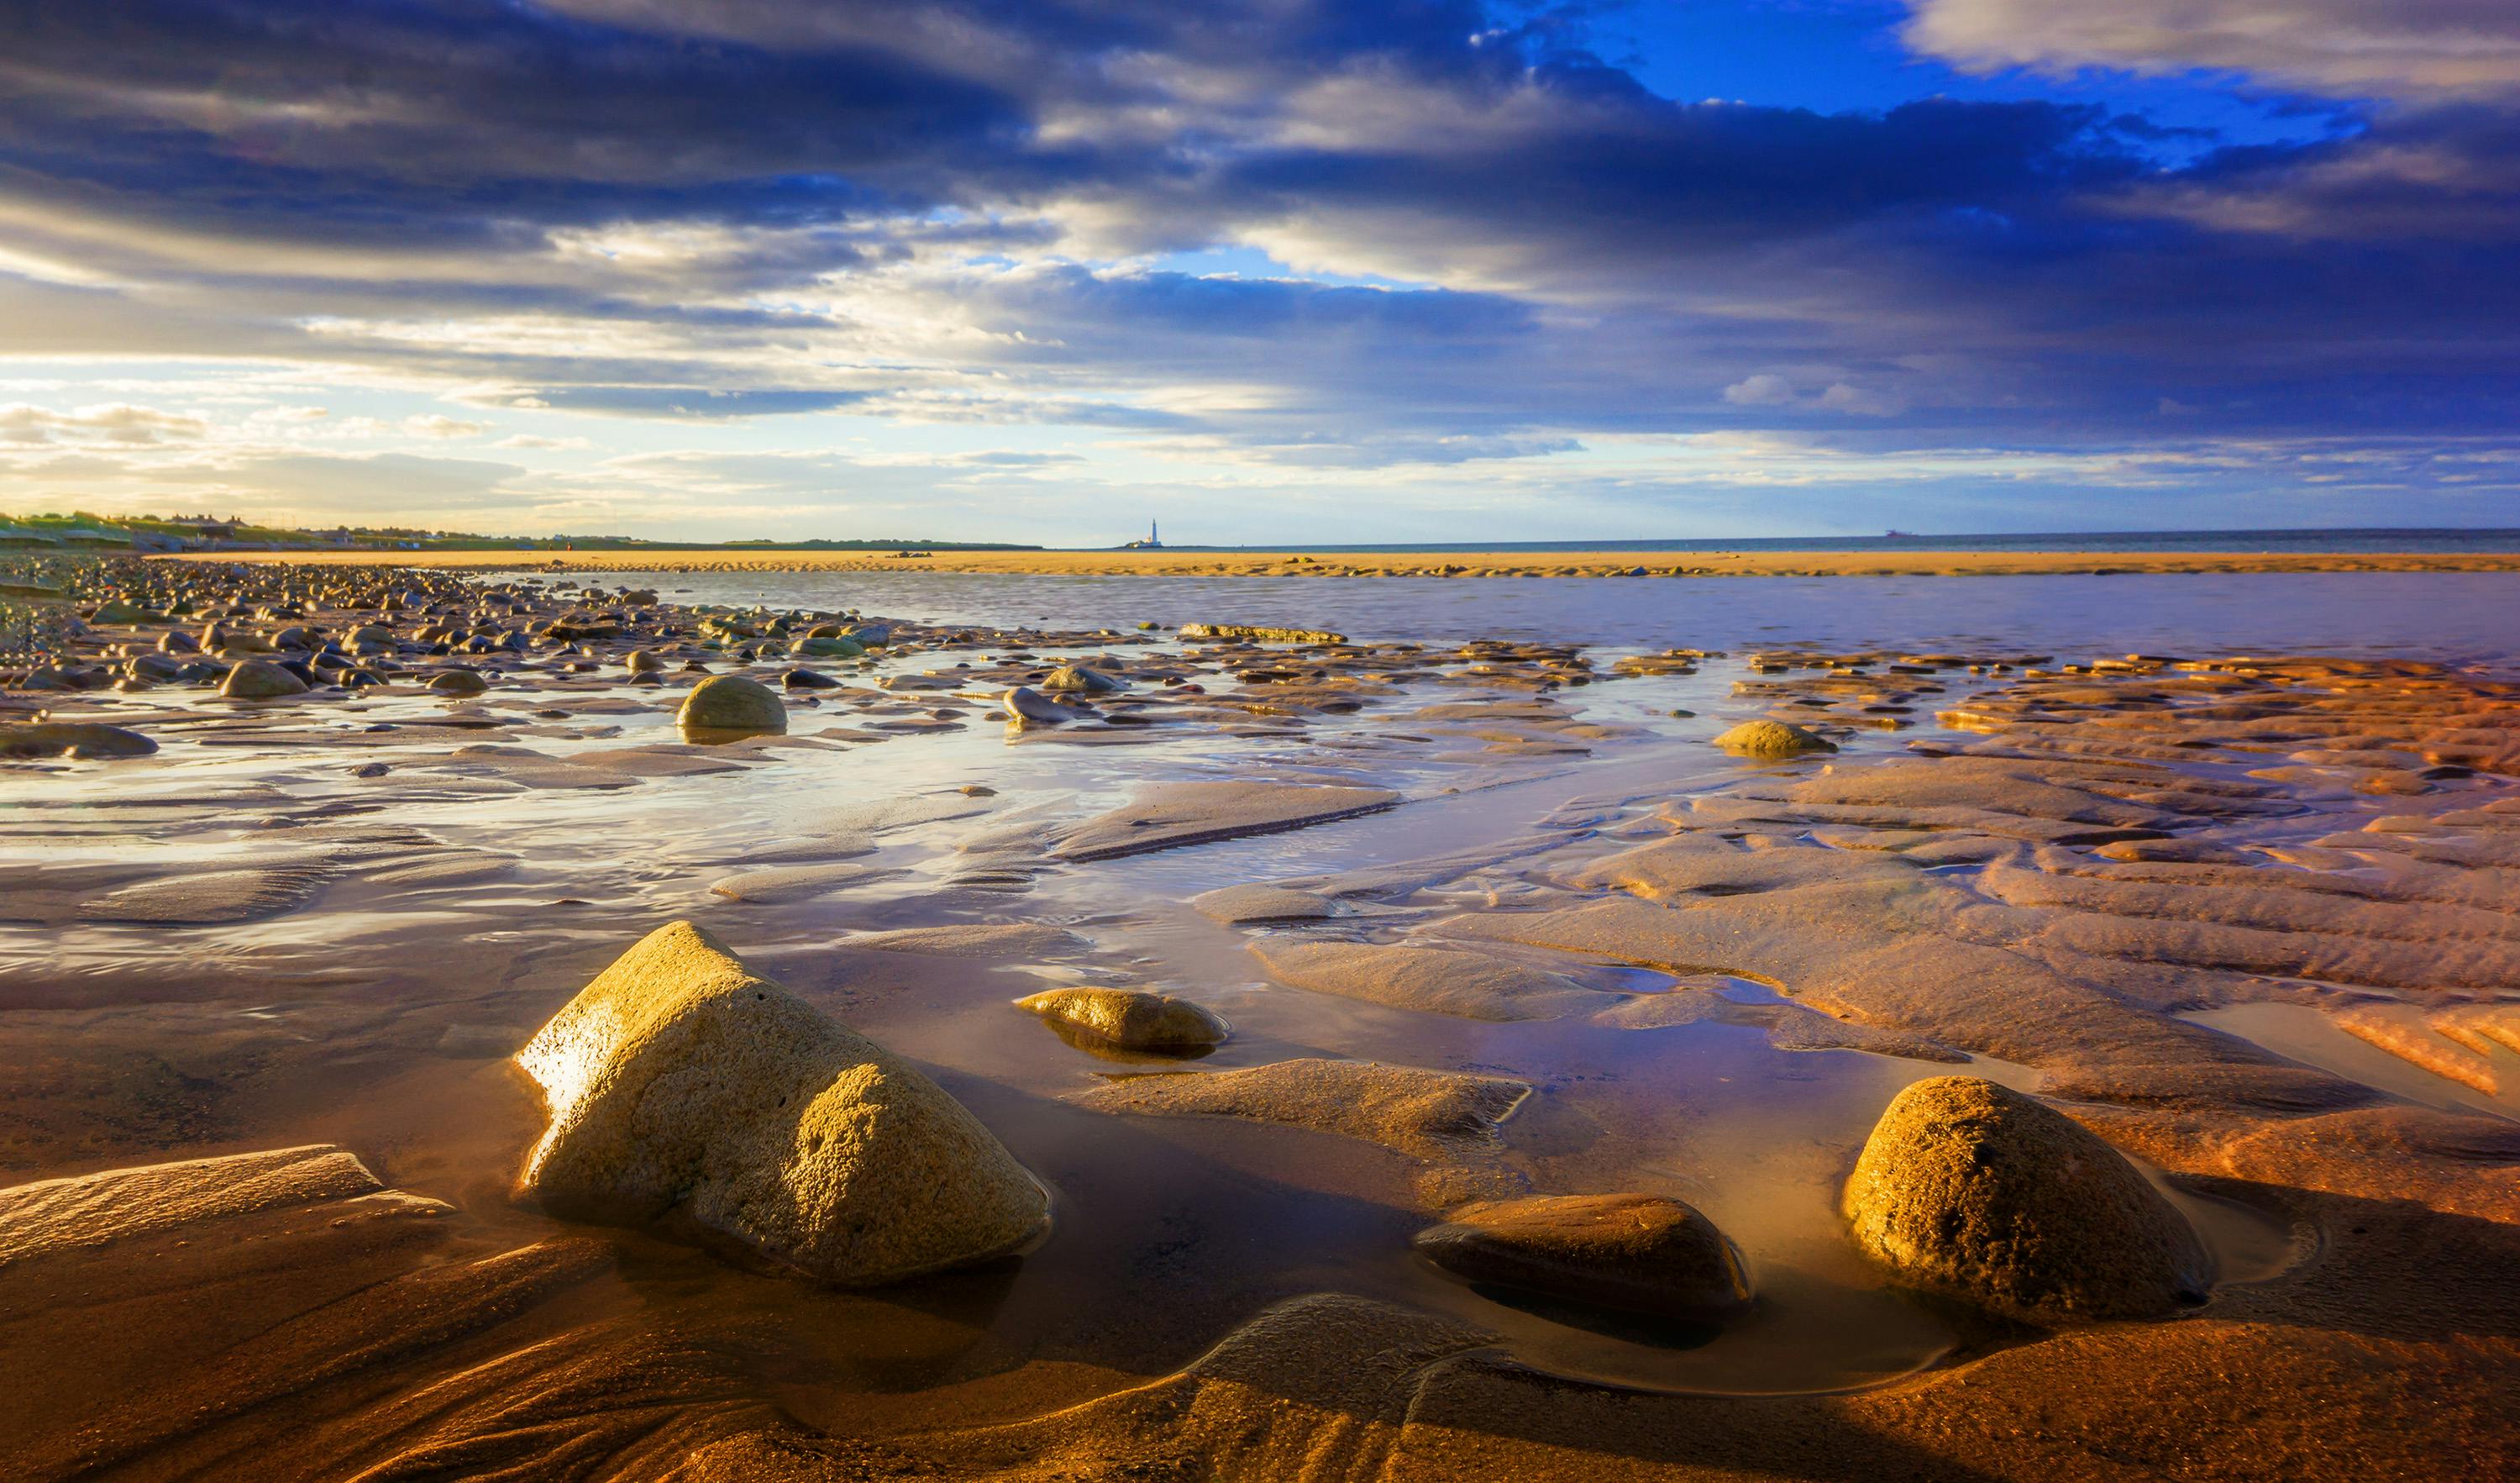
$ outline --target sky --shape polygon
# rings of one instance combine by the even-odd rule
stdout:
[[[1448,542],[2366,525],[2520,525],[2520,5],[2508,0],[974,0],[909,6],[772,0],[0,0],[0,512],[209,513],[287,521],[685,539],[932,538],[1104,546],[1160,521],[1172,543]]]

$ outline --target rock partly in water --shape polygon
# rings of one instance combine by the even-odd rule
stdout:
[[[1051,990],[1014,1001],[1015,1006],[1122,1049],[1138,1051],[1178,1052],[1203,1050],[1224,1042],[1231,1030],[1222,1018],[1193,1002],[1144,990],[1104,987],[1077,987]]]
[[[1740,1311],[1751,1303],[1751,1288],[1735,1245],[1704,1215],[1684,1202],[1643,1192],[1578,1195],[1543,1195],[1476,1203],[1455,1210],[1447,1222],[1418,1233],[1414,1247],[1437,1266],[1470,1282],[1494,1284],[1592,1306],[1683,1321],[1713,1321]]]
[[[1240,640],[1264,643],[1310,644],[1346,644],[1346,635],[1328,631],[1227,623],[1190,623],[1180,629],[1181,638],[1197,640]]]
[[[1121,1078],[1077,1098],[1082,1104],[1109,1111],[1160,1115],[1213,1115],[1337,1133],[1422,1158],[1486,1153],[1497,1144],[1496,1128],[1517,1108],[1531,1088],[1509,1079],[1362,1061],[1302,1058],[1228,1072],[1148,1074]]]
[[[278,663],[259,659],[245,659],[233,665],[220,685],[218,694],[233,698],[275,698],[306,695],[310,688],[302,679]]]
[[[2034,1322],[2155,1317],[2203,1299],[2212,1280],[2212,1261],[2185,1220],[2123,1156],[2079,1123],[2028,1097],[1978,1077],[1949,1076],[1914,1082],[1896,1098],[1873,1129],[1844,1192],[1843,1207],[1859,1245],[1868,1254],[1922,1284],[1958,1293],[2002,1314]]]
[[[1229,924],[1271,921],[1327,919],[1336,914],[1336,907],[1328,898],[1315,893],[1286,887],[1250,883],[1218,888],[1197,895],[1188,903],[1202,915]]]
[[[677,715],[678,726],[686,732],[708,733],[785,734],[788,723],[788,710],[777,693],[753,680],[734,675],[719,675],[701,680],[686,697]]]
[[[1838,749],[1833,742],[1800,726],[1773,720],[1756,720],[1732,727],[1714,739],[1714,744],[1733,754],[1759,758],[1786,758],[1814,752],[1833,752]]]
[[[1001,702],[1010,720],[1019,724],[1058,725],[1080,718],[1080,713],[1055,701],[1028,687],[1017,686],[1005,693]]]
[[[1116,677],[1096,669],[1073,665],[1065,665],[1054,670],[1040,682],[1040,690],[1056,694],[1102,694],[1117,692],[1126,688],[1125,683]]]
[[[1269,938],[1248,945],[1278,980],[1301,988],[1397,1008],[1500,1022],[1546,1019],[1598,1011],[1614,1001],[1612,996],[1589,989],[1569,977],[1485,951],[1341,942],[1307,942]]]
[[[1009,923],[960,923],[862,933],[841,940],[843,947],[860,950],[969,958],[1023,957],[1075,952],[1089,946],[1086,939],[1065,928],[1047,923],[1012,922]]]
[[[713,937],[685,921],[655,930],[608,967],[537,1033],[516,1059],[545,1091],[551,1125],[528,1156],[519,1189],[557,1215],[615,1224],[647,1223],[679,1207],[698,1225],[823,1281],[872,1286],[1006,1253],[1028,1242],[1048,1221],[1044,1191],[976,1118],[921,1072],[757,975]]]
[[[158,750],[157,743],[146,735],[124,728],[95,723],[38,722],[0,725],[0,757],[34,758],[69,755],[84,759],[127,758],[152,754]]]
[[[435,694],[452,697],[469,697],[483,694],[488,688],[487,680],[478,671],[458,668],[442,671],[431,678],[428,688]]]
[[[1058,858],[1075,861],[1108,859],[1163,848],[1299,828],[1384,809],[1399,801],[1398,793],[1372,788],[1231,782],[1194,782],[1153,786],[1123,807],[1078,824],[1058,837],[1052,851]]]

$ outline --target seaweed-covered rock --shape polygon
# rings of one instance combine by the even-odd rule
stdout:
[[[2028,1097],[1978,1077],[1949,1076],[1914,1082],[1895,1099],[1874,1127],[1844,1192],[1843,1209],[1866,1252],[1921,1284],[1951,1290],[2009,1316],[2039,1322],[2158,1316],[2204,1297],[2212,1281],[2212,1260],[2183,1217],[2121,1155],[2081,1124]]]
[[[1735,754],[1757,758],[1786,758],[1813,752],[1834,752],[1838,748],[1824,738],[1795,724],[1762,719],[1734,726],[1714,739],[1714,744]]]
[[[734,675],[720,675],[701,680],[686,697],[676,718],[681,729],[688,732],[729,732],[785,734],[788,721],[787,708],[778,694],[756,681]]]

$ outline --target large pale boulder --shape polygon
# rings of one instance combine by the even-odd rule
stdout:
[[[784,702],[776,692],[757,682],[742,676],[722,675],[702,679],[686,697],[678,713],[678,726],[686,732],[722,733],[785,734],[788,716]]]
[[[614,1224],[643,1224],[680,1206],[690,1219],[807,1275],[845,1285],[874,1285],[1008,1252],[1028,1242],[1048,1222],[1046,1193],[973,1115],[918,1070],[754,973],[711,935],[685,921],[656,929],[609,966],[537,1033],[516,1060],[544,1090],[551,1125],[528,1156],[519,1189],[558,1216]]]
[[[1866,1252],[1921,1284],[1957,1292],[2000,1313],[2036,1322],[2160,1316],[2207,1295],[2213,1261],[2184,1218],[2121,1155],[2081,1124],[2028,1097],[1978,1077],[1947,1076],[1915,1082],[1894,1099],[1869,1137],[1844,1192],[1843,1209]]]

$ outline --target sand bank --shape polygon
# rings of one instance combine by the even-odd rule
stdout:
[[[1166,551],[940,552],[910,559],[860,552],[684,550],[658,548],[635,551],[223,553],[198,559],[328,565],[386,565],[459,570],[943,571],[1011,574],[1211,576],[1251,575],[1527,577],[1540,576],[1847,576],[2359,571],[2520,571],[2520,553],[1984,552],[1959,551],[1692,553],[1565,552],[1295,553]]]

